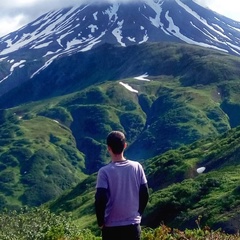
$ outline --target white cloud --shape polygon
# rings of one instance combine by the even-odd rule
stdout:
[[[19,26],[23,25],[24,22],[25,24],[25,19],[24,15],[20,14],[12,17],[8,16],[7,16],[0,18],[0,22],[1,26],[0,31],[0,36],[5,34],[6,33],[11,32],[11,30],[14,30],[19,28]]]
[[[103,1],[114,2],[119,2],[119,0],[1,0],[0,3],[0,37],[19,28],[35,19],[41,15],[51,10],[66,7],[77,4]],[[208,7],[213,10],[231,18],[240,21],[240,13],[239,0],[194,0],[203,5]],[[122,2],[137,1],[141,1],[139,0],[120,0]]]
[[[223,15],[238,21],[240,21],[240,4],[239,0],[196,0],[194,1],[213,10],[214,11],[219,13]]]
[[[9,0],[5,1],[0,1],[0,37],[19,28],[35,19],[41,15],[51,10],[70,6],[84,2],[84,0],[49,0]]]

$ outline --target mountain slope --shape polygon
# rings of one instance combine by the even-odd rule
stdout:
[[[9,107],[23,103],[66,94],[106,81],[112,81],[140,76],[146,73],[153,77],[160,76],[177,77],[181,85],[186,86],[208,85],[214,83],[219,83],[223,81],[235,80],[239,78],[240,72],[238,65],[239,63],[239,58],[216,51],[185,44],[162,43],[150,44],[146,43],[141,45],[135,45],[127,47],[117,47],[107,44],[101,46],[88,52],[75,54],[57,59],[47,68],[30,80],[15,90],[6,94],[0,98],[0,107]]]
[[[194,143],[166,153],[148,160],[144,164],[151,192],[149,203],[143,217],[142,225],[152,227],[158,227],[162,222],[168,226],[180,229],[190,228],[196,228],[196,219],[201,218],[201,226],[207,225],[214,229],[220,228],[227,233],[235,233],[239,231],[239,204],[240,200],[239,183],[240,180],[239,173],[240,164],[239,159],[239,143],[240,131],[239,127],[224,134],[217,138],[211,138]],[[48,204],[51,210],[58,213],[71,213],[74,217],[81,228],[90,228],[97,232],[97,227],[96,218],[94,212],[94,196],[95,190],[96,174],[93,174],[73,189],[56,200]],[[202,174],[196,171],[202,167],[206,168]]]
[[[1,207],[13,208],[23,205],[36,206],[60,195],[62,191],[76,185],[84,177],[95,172],[103,165],[109,161],[106,149],[105,139],[110,130],[117,129],[125,132],[129,143],[126,153],[126,157],[135,160],[145,161],[149,158],[153,157],[197,140],[217,136],[240,124],[239,109],[239,58],[213,50],[184,44],[156,43],[125,47],[114,47],[110,45],[106,45],[87,52],[60,59],[43,71],[31,81],[1,97],[0,100],[1,106],[10,106],[1,114],[1,146],[0,159],[2,171],[0,175],[1,185]],[[62,77],[63,72],[74,75],[75,81],[66,81]],[[81,67],[77,67],[80,57],[89,60]],[[41,80],[43,76],[49,84],[43,88]],[[181,170],[178,176],[178,180],[184,180]],[[104,55],[107,49],[111,49],[111,55]],[[170,162],[166,165],[175,168],[175,163]],[[85,73],[89,73],[88,82],[84,79]],[[99,61],[100,56],[104,56],[104,61]],[[57,73],[56,78],[52,78],[52,73]],[[142,75],[148,70],[151,74]],[[44,195],[40,189],[44,186]],[[83,202],[88,203],[84,197]],[[181,157],[182,161],[186,158]]]
[[[77,142],[78,149],[86,154],[92,147],[96,148],[96,142],[89,141],[88,136],[101,144],[109,131],[115,128],[122,129],[126,132],[131,143],[128,150],[129,157],[136,159],[146,159],[181,145],[190,143],[202,137],[219,134],[239,125],[239,115],[234,113],[239,109],[238,95],[239,91],[239,58],[215,51],[189,45],[179,44],[156,43],[136,46],[130,46],[125,48],[106,45],[90,51],[63,58],[54,63],[29,82],[1,97],[0,102],[0,107],[12,107],[20,104],[43,99],[50,102],[52,97],[61,96],[61,100],[54,104],[48,103],[51,107],[39,112],[45,116],[56,119],[64,118],[57,109],[62,106],[73,120],[67,123],[62,119],[62,123],[70,127]],[[150,75],[140,80],[136,78],[146,72]],[[79,65],[80,59],[84,59],[83,63]],[[89,160],[94,158],[87,154]],[[95,152],[100,153],[102,148]],[[98,61],[101,56],[103,61]],[[111,53],[104,55],[106,51]],[[45,79],[44,84],[41,79]],[[85,146],[89,146],[87,150]]]
[[[151,197],[149,208],[146,214],[145,224],[156,226],[162,221],[170,223],[172,227],[177,227],[183,229],[191,227],[194,228],[196,219],[201,215],[201,224],[210,226],[216,229],[220,228],[229,233],[236,233],[239,229],[239,203],[240,199],[239,188],[239,136],[239,127],[228,132],[217,138],[211,138],[194,143],[188,147],[185,146],[176,151],[172,151],[148,161],[146,167],[150,186],[155,190]],[[200,168],[205,168],[202,174]],[[175,184],[172,183],[174,178]],[[181,181],[181,184],[176,183]]]
[[[240,36],[240,23],[231,20],[200,6],[191,0],[176,0],[172,1],[162,0],[145,0],[126,4],[117,3],[113,4],[106,3],[98,4],[92,3],[71,8],[57,10],[47,13],[19,30],[1,38],[0,41],[0,61],[2,70],[0,74],[0,95],[30,79],[49,66],[56,59],[62,56],[68,56],[78,52],[84,52],[105,43],[123,46],[152,42],[166,41],[171,42],[182,42],[216,49],[236,55],[240,54],[239,42]]]
[[[22,112],[13,112],[6,110],[1,110],[0,115],[0,134],[1,138],[0,167],[1,171],[0,176],[0,184],[1,188],[0,193],[0,212],[4,209],[17,209],[23,206],[37,206],[59,196],[66,190],[76,185],[81,179],[85,178],[84,156],[76,149],[76,143],[69,130],[58,122],[41,116],[33,117],[33,112],[26,114]]]

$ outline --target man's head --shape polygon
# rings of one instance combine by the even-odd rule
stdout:
[[[122,132],[118,131],[111,131],[107,137],[107,144],[109,148],[110,146],[111,151],[115,154],[121,154],[124,150],[126,146],[126,141],[125,136]]]

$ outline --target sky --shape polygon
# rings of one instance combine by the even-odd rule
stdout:
[[[34,20],[38,17],[47,12],[51,10],[58,9],[64,7],[81,3],[85,1],[89,2],[94,0],[1,0],[0,3],[0,37],[18,29],[24,25]],[[240,22],[240,0],[194,0],[204,6],[209,8],[221,14]],[[107,0],[113,2],[118,0]],[[130,0],[119,0],[125,2]],[[94,1],[104,1],[102,0],[96,0]]]

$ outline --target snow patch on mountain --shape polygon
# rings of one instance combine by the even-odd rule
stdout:
[[[4,61],[9,57],[2,57],[4,58],[0,58],[0,62]]]
[[[92,31],[90,32],[95,33],[96,30],[98,30],[98,26],[96,25],[91,24],[91,25],[88,26],[88,28]]]
[[[122,31],[124,20],[120,21],[118,21],[117,24],[119,26],[112,31],[113,34],[116,38],[118,42],[118,44],[119,42],[121,46],[126,47],[126,44],[122,42],[123,37],[122,35]]]
[[[152,81],[148,79],[148,75],[149,76],[147,73],[144,74],[137,77],[134,77],[134,79],[142,81]]]
[[[39,49],[44,48],[49,46],[52,42],[53,41],[49,42],[48,42],[36,45],[30,48]]]
[[[26,62],[26,60],[21,60],[21,61],[14,63],[11,67],[10,72],[13,72],[15,68],[20,67],[21,69],[24,65],[22,64]]]
[[[134,89],[128,84],[121,82],[118,83],[121,85],[131,92],[136,93],[138,93],[138,90]]]
[[[82,43],[85,43],[85,47],[81,48],[79,51],[83,52],[91,50],[95,45],[101,42],[101,37],[105,35],[105,32],[102,32],[100,36],[97,38],[88,39],[84,42]]]
[[[230,25],[227,25],[230,28],[234,29],[236,31],[240,32],[240,26],[239,26],[239,28],[237,28]],[[239,24],[240,25],[240,24]]]
[[[149,38],[147,31],[146,29],[145,34],[143,37],[143,40],[138,43],[141,44],[146,42],[150,39]]]
[[[169,27],[166,29],[170,32],[175,36],[180,39],[187,43],[192,44],[193,44],[205,47],[212,48],[222,51],[227,52],[227,50],[208,44],[202,42],[198,42],[191,39],[182,34],[181,35],[180,28],[177,26],[176,26],[173,20],[169,15],[169,10],[166,14],[166,19],[167,19],[169,23]]]
[[[117,17],[117,13],[119,9],[120,5],[121,4],[115,3],[114,4],[104,11],[103,13],[108,15],[109,17],[109,21],[114,22],[116,21]]]
[[[161,4],[159,4],[156,2],[150,2],[148,3],[149,5],[156,14],[155,18],[151,17],[149,18],[151,22],[155,27],[160,28],[158,27],[163,27],[163,25],[160,19],[161,14],[162,10]]]

